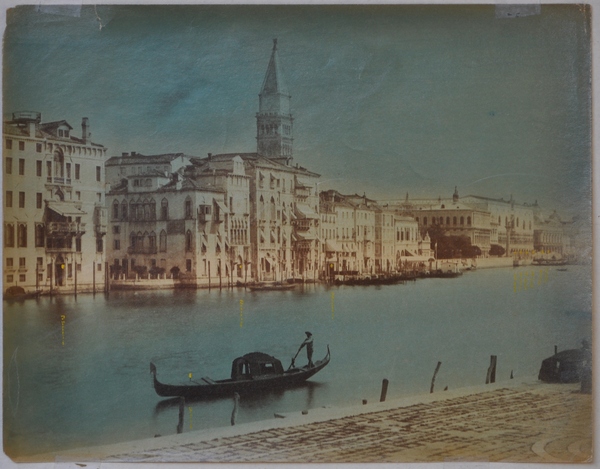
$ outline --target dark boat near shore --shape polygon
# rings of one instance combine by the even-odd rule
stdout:
[[[566,350],[556,353],[552,356],[543,360],[538,376],[539,380],[549,383],[572,383],[579,382],[584,374],[587,360],[591,358],[591,353],[583,349],[574,349]]]
[[[455,278],[460,276],[464,274],[463,273],[459,271],[445,271],[439,270],[430,272],[428,277],[433,278]]]
[[[363,277],[351,278],[344,280],[335,280],[336,285],[362,286],[383,285],[391,285],[399,283],[404,283],[407,279],[414,280],[414,278],[410,278],[399,275],[374,275],[372,276],[367,276]]]
[[[11,286],[4,292],[3,299],[7,301],[19,301],[32,298],[37,298],[40,296],[40,292],[37,291],[35,292],[26,293],[22,287],[16,286]]]
[[[286,290],[290,290],[295,288],[297,284],[291,283],[287,283],[275,282],[273,283],[265,283],[259,284],[247,285],[247,288],[252,291],[269,291]]]
[[[154,388],[157,394],[162,397],[180,397],[191,398],[220,397],[231,397],[235,391],[241,395],[259,391],[290,387],[302,383],[324,368],[330,362],[330,351],[328,345],[326,356],[321,360],[315,362],[313,367],[292,367],[284,371],[280,360],[267,354],[259,352],[250,353],[235,359],[232,364],[231,378],[215,381],[207,377],[200,378],[200,382],[192,381],[188,384],[173,385],[161,383],[156,377],[157,371],[154,364],[150,362],[150,371],[153,375]]]

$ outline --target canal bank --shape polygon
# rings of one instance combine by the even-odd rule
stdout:
[[[490,462],[565,463],[592,462],[592,395],[580,393],[578,384],[545,384],[531,378],[408,397],[342,408],[320,408],[284,414],[279,418],[233,426],[110,445],[36,455],[22,461],[82,462],[91,461],[120,462],[258,462],[319,463],[484,461]]]

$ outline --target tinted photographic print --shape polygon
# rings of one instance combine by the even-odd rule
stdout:
[[[42,3],[7,8],[3,45],[2,225],[3,361],[2,433],[5,464],[28,463],[90,464],[125,463],[591,463],[593,459],[592,304],[592,6],[571,4],[499,5],[50,5]]]

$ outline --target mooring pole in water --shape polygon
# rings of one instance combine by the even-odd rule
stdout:
[[[108,262],[105,262],[104,265],[104,273],[105,291],[107,295],[108,295],[110,291],[110,287],[108,273]]]
[[[442,362],[438,361],[437,365],[434,372],[431,382],[430,390],[430,394],[434,392],[434,385],[436,376],[440,368]]]
[[[487,372],[486,380],[486,384],[495,383],[496,368],[497,360],[497,356],[495,355],[491,355],[490,361],[490,365]]]
[[[238,411],[238,406],[240,398],[239,394],[236,392],[234,392],[234,406],[231,417],[231,425],[233,426],[235,425]]]
[[[383,379],[382,383],[382,387],[380,399],[380,402],[384,402],[386,399],[386,398],[388,387],[389,382],[388,379]]]
[[[177,432],[178,434],[182,433],[184,420],[184,416],[185,398],[180,396],[179,401],[179,419],[177,427]]]
[[[362,402],[363,405],[366,405],[367,403],[367,399],[363,399]]]
[[[557,345],[555,345],[554,348],[554,354],[557,354],[558,352]]]

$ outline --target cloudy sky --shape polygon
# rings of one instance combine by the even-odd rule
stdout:
[[[582,213],[590,202],[590,34],[587,13],[577,6],[542,6],[540,15],[509,19],[496,18],[494,6],[372,7],[350,6],[230,6],[98,6],[85,6],[70,14],[48,14],[28,5],[9,11],[4,47],[4,113],[21,110],[41,111],[44,121],[66,119],[79,133],[81,117],[90,117],[93,140],[108,146],[111,156],[130,151],[146,153],[183,152],[196,156],[222,152],[250,152],[256,149],[255,113],[258,107],[258,96],[271,51],[273,38],[278,38],[280,60],[292,98],[294,121],[294,161],[322,175],[321,190],[330,187],[380,198],[450,196],[457,185],[461,195],[474,194],[508,198],[512,192],[518,202],[532,202],[537,199],[545,208]]]

